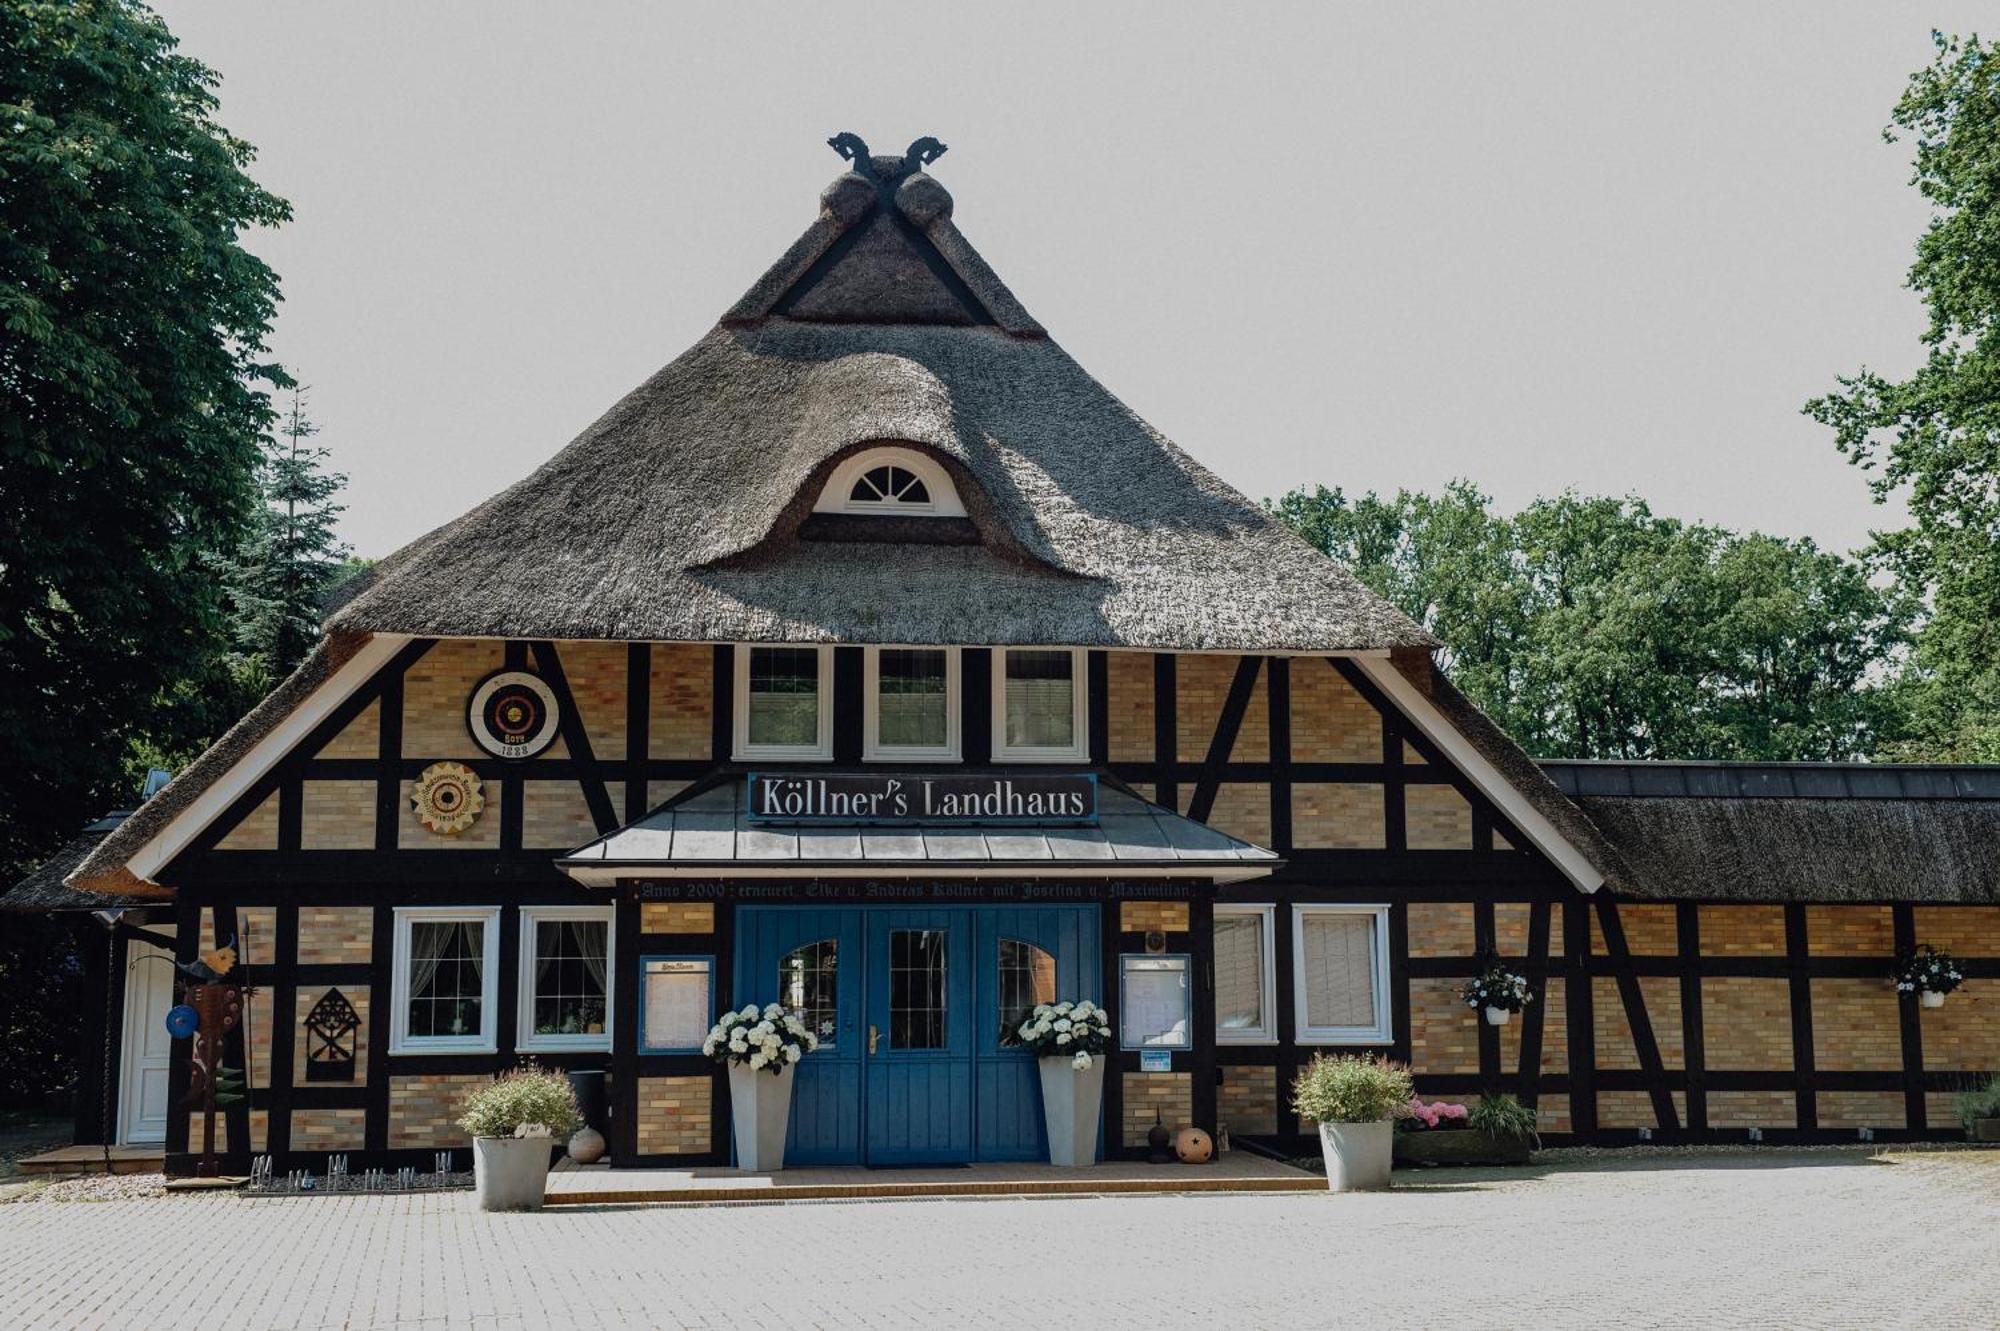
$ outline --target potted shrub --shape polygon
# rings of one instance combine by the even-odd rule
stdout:
[[[1112,1034],[1108,1013],[1090,1000],[1037,1005],[1016,1030],[1021,1042],[1038,1060],[1051,1165],[1083,1168],[1096,1162],[1106,1052],[1111,1048]]]
[[[1491,963],[1461,990],[1461,999],[1475,1011],[1483,1010],[1487,1023],[1494,1026],[1506,1026],[1512,1014],[1520,1012],[1534,997],[1525,976],[1507,970],[1496,961]]]
[[[1925,944],[1900,957],[1894,982],[1899,992],[1916,992],[1923,1007],[1930,1008],[1942,1007],[1945,996],[1963,985],[1964,975],[1948,951]]]
[[[1299,1074],[1293,1089],[1294,1110],[1318,1124],[1329,1189],[1338,1192],[1388,1188],[1393,1156],[1394,1116],[1413,1096],[1412,1078],[1407,1066],[1374,1058],[1343,1054],[1332,1057],[1317,1055]]]
[[[818,1047],[818,1038],[805,1025],[775,1002],[760,1008],[754,1002],[737,1011],[726,1012],[705,1037],[702,1052],[728,1068],[737,1167],[750,1172],[775,1172],[783,1169],[795,1068],[802,1056]]]
[[[1488,1095],[1469,1110],[1462,1104],[1423,1101],[1414,1096],[1397,1124],[1394,1152],[1397,1161],[1416,1164],[1525,1164],[1535,1137],[1535,1112],[1510,1094]]]
[[[2000,1143],[2000,1075],[1994,1075],[1962,1092],[1957,1099],[1958,1114],[1970,1140],[1981,1142]]]
[[[582,1120],[572,1088],[564,1076],[529,1064],[509,1072],[466,1096],[459,1123],[473,1138],[476,1204],[484,1211],[538,1210],[542,1206],[554,1145],[575,1130]]]

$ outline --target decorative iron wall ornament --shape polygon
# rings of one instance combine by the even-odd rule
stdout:
[[[442,835],[457,835],[472,826],[483,808],[484,802],[480,778],[471,769],[460,763],[447,761],[434,763],[425,768],[413,784],[411,796],[412,807],[421,824],[430,831]]]
[[[311,1082],[353,1081],[355,1075],[357,1034],[360,1024],[359,1017],[349,1000],[336,988],[329,988],[309,1011],[304,1024],[307,1034],[306,1081]]]
[[[532,758],[549,747],[558,733],[560,718],[554,689],[536,674],[520,670],[503,670],[485,678],[469,698],[467,723],[471,735],[485,751],[497,757],[512,759]]]

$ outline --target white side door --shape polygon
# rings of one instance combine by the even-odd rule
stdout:
[[[172,1042],[163,1022],[173,1002],[175,972],[168,952],[138,940],[128,942],[127,953],[121,1071],[119,1093],[119,1144],[148,1145],[164,1143],[169,1111],[169,1064]]]

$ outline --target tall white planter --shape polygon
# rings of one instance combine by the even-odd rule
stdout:
[[[1946,996],[1944,993],[1926,989],[1920,991],[1920,1003],[1922,1007],[1935,1009],[1943,1007]]]
[[[746,1063],[731,1063],[728,1067],[737,1168],[750,1172],[777,1172],[783,1168],[796,1064],[787,1064],[775,1076],[767,1069],[752,1070]]]
[[[1319,1130],[1326,1173],[1330,1190],[1336,1192],[1379,1190],[1389,1188],[1393,1158],[1394,1122],[1387,1119],[1368,1123],[1320,1123]]]
[[[1497,1027],[1506,1026],[1509,1022],[1512,1013],[1506,1009],[1492,1006],[1488,1006],[1483,1010],[1487,1024]]]
[[[1088,1167],[1095,1163],[1102,1104],[1102,1090],[1107,1057],[1095,1054],[1088,1069],[1075,1069],[1070,1056],[1054,1056],[1038,1058],[1051,1165],[1066,1167]]]
[[[481,1211],[538,1210],[542,1207],[551,1160],[553,1140],[547,1136],[533,1137],[474,1137],[473,1144],[476,1202]]]

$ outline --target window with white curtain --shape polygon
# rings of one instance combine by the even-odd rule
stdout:
[[[1388,909],[1385,905],[1295,906],[1293,924],[1294,972],[1297,1036],[1300,1043],[1355,1044],[1384,1044],[1392,1038],[1388,981]]]
[[[736,757],[821,760],[831,757],[832,650],[818,647],[742,645],[736,649],[734,744]]]
[[[496,1051],[494,1007],[497,993],[498,908],[399,908],[395,913],[391,1052],[451,1052],[488,1053]]]
[[[959,651],[955,648],[869,648],[865,652],[865,722],[864,757],[871,760],[948,761],[959,757]]]
[[[1214,909],[1214,966],[1216,1005],[1216,1039],[1223,1043],[1267,1043],[1275,1040],[1272,905],[1217,904]]]
[[[608,1050],[611,1046],[611,1005],[607,978],[612,952],[612,907],[523,907],[522,912],[517,1048],[524,1050]]]
[[[993,693],[995,757],[1007,761],[1078,761],[1087,757],[1087,712],[1085,704],[1085,654],[1078,649],[996,649]]]

